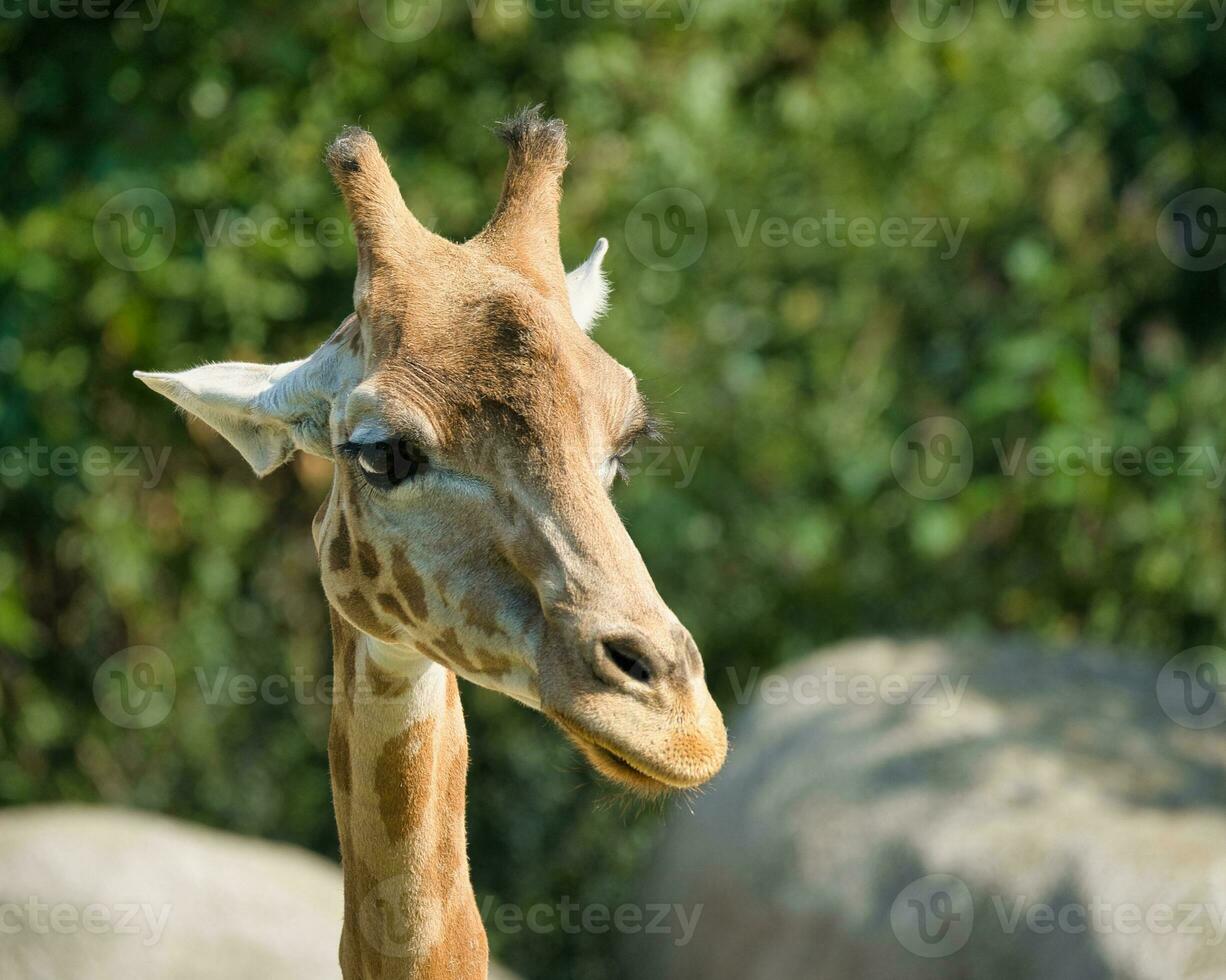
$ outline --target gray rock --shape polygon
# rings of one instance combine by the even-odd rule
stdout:
[[[643,892],[644,902],[676,903],[701,916],[690,942],[678,946],[676,934],[631,936],[624,945],[637,977],[676,980],[1031,980],[1219,980],[1226,975],[1226,730],[1220,702],[1198,731],[1175,702],[1168,669],[1160,703],[1156,686],[1162,665],[1082,652],[1045,652],[1020,642],[962,643],[867,640],[841,645],[793,665],[771,683],[760,677],[750,707],[736,720],[729,764],[713,786],[693,802],[694,816],[675,814]]]

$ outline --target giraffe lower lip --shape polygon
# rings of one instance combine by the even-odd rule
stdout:
[[[563,730],[580,749],[597,771],[614,780],[646,794],[655,795],[678,789],[688,788],[693,784],[670,778],[644,767],[642,763],[634,762],[597,739],[578,726],[562,717],[555,715],[555,719]]]

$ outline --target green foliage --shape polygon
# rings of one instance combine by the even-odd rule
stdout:
[[[0,803],[86,798],[133,804],[336,853],[325,760],[326,703],[206,704],[195,673],[325,674],[330,646],[308,529],[329,474],[305,459],[258,483],[236,454],[129,378],[132,368],[179,369],[207,359],[289,360],[310,351],[349,311],[354,259],[349,239],[326,245],[323,221],[344,218],[319,156],[340,126],[358,120],[377,135],[418,216],[452,238],[476,232],[495,202],[504,152],[484,127],[520,106],[541,101],[569,122],[572,150],[561,232],[569,265],[607,234],[614,303],[598,338],[637,373],[695,472],[687,487],[675,456],[665,477],[646,472],[617,496],[662,593],[700,641],[715,694],[735,711],[730,671],[771,665],[831,639],[878,631],[1025,630],[1055,641],[1096,641],[1149,650],[1160,662],[1184,647],[1221,640],[1226,604],[1221,488],[1210,476],[1005,474],[994,445],[1219,447],[1226,402],[1221,270],[1187,271],[1165,258],[1154,232],[1162,209],[1181,191],[1226,182],[1226,64],[1206,21],[1007,16],[984,2],[962,35],[926,44],[901,31],[885,5],[697,0],[688,24],[676,0],[657,18],[562,16],[552,3],[451,3],[426,38],[397,44],[368,29],[356,0],[301,5],[178,0],[153,17],[25,17],[0,21],[0,143],[7,177],[0,189],[0,447],[93,447],[145,446],[166,471],[41,474],[9,453],[0,486]],[[473,759],[469,826],[476,889],[503,902],[624,902],[661,820],[683,817],[683,804],[642,812],[618,804],[544,722],[509,701],[466,689]],[[175,661],[180,694],[167,721],[139,731],[112,726],[92,700],[93,674],[110,654],[136,644],[160,647]],[[906,427],[931,416],[957,417],[971,433],[975,473],[959,494],[920,500],[894,479],[890,450]],[[116,268],[95,245],[95,216],[111,197],[136,186],[165,194],[177,229],[167,260],[143,272]],[[706,209],[706,248],[684,269],[651,269],[634,257],[625,222],[641,198],[673,186],[692,192]],[[492,934],[494,952],[527,977],[617,977],[615,935]],[[966,229],[956,248],[797,242],[793,234],[832,210],[843,219],[940,218]],[[305,221],[302,238],[241,245],[226,230],[241,216]]]

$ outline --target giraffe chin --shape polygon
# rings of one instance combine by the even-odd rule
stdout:
[[[679,790],[690,788],[690,784],[672,781],[646,771],[619,754],[601,744],[572,724],[559,717],[555,720],[596,771],[608,780],[641,796],[648,797],[657,797]]]

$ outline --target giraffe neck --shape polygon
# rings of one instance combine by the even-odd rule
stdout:
[[[330,766],[344,877],[344,919],[340,955],[344,980],[483,980],[487,975],[488,949],[469,876],[465,831],[466,735],[455,674],[426,658],[392,649],[354,630],[332,610],[335,692],[329,742]]]

